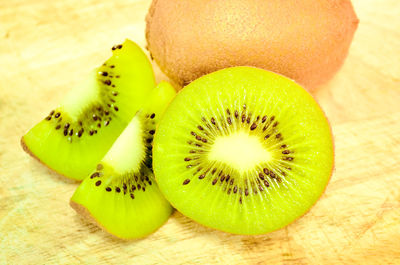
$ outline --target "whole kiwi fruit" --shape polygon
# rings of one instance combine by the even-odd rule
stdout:
[[[220,0],[216,1],[204,0],[183,1],[179,0],[153,0],[146,19],[147,24],[146,35],[149,51],[162,70],[174,81],[179,85],[185,85],[205,74],[227,67],[244,65],[262,68],[279,73],[293,79],[311,91],[331,78],[338,71],[346,56],[359,21],[350,0],[304,0],[292,1],[270,0]]]

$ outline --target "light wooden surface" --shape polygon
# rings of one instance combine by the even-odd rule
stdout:
[[[11,0],[0,3],[0,163],[0,264],[254,264],[400,264],[400,2],[396,0],[353,0],[355,8],[361,21],[345,65],[332,81],[321,88],[316,96],[331,121],[336,142],[336,169],[325,194],[310,212],[287,228],[262,236],[238,236],[212,230],[201,226],[176,212],[159,231],[142,240],[126,242],[115,239],[80,218],[67,204],[77,184],[51,172],[24,153],[19,145],[20,136],[57,104],[66,91],[110,55],[109,48],[128,37],[145,47],[144,20],[150,1],[129,0],[109,1],[90,0],[86,1]],[[158,80],[165,78],[157,69]]]

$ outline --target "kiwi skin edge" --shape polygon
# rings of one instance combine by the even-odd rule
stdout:
[[[63,180],[67,179],[74,182],[75,183],[79,183],[82,181],[72,178],[68,177],[62,174],[56,170],[50,167],[46,164],[41,161],[37,156],[35,156],[27,146],[25,142],[24,137],[21,137],[20,143],[24,151],[41,164],[45,166],[47,168],[53,172],[54,172],[60,176],[61,176],[65,179]]]

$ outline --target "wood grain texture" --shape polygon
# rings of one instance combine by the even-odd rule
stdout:
[[[310,212],[287,228],[262,236],[237,236],[205,228],[176,212],[162,228],[145,239],[127,242],[113,238],[79,217],[67,204],[77,184],[53,173],[23,152],[19,144],[20,137],[58,103],[66,91],[110,55],[109,47],[127,37],[145,47],[144,18],[151,1],[137,0],[104,1],[95,0],[80,1],[14,0],[2,2],[0,9],[0,92],[0,264],[255,264],[400,264],[400,30],[400,2],[396,0],[353,0],[355,9],[360,19],[360,24],[346,62],[334,79],[319,90],[315,95],[331,121],[336,145],[336,168],[326,192]],[[156,67],[158,81],[165,78]]]

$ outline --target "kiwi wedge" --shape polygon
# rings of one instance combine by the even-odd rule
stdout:
[[[166,82],[162,82],[153,92],[149,104],[138,112],[93,171],[79,186],[70,200],[70,204],[75,210],[112,234],[123,239],[128,239],[144,237],[159,228],[168,218],[172,212],[172,208],[160,192],[154,178],[151,166],[152,162],[152,143],[156,122],[166,106],[175,94],[175,90]]]
[[[154,139],[153,168],[160,190],[174,207],[185,215],[206,226],[220,230],[237,234],[262,234],[284,227],[307,212],[322,194],[331,176],[334,157],[331,130],[325,115],[311,95],[293,81],[274,73],[252,67],[235,67],[221,70],[201,77],[184,88],[171,103],[160,122]]]
[[[117,45],[112,48],[112,56],[102,65],[94,70],[84,82],[70,91],[60,105],[49,113],[46,117],[32,128],[21,140],[24,150],[52,169],[61,174],[72,179],[81,180],[90,173],[97,163],[105,154],[133,117],[146,101],[150,92],[155,86],[155,79],[150,62],[139,46],[130,40],[126,40],[123,44]]]

